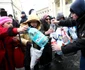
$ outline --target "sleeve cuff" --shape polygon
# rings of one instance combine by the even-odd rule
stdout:
[[[59,55],[63,55],[62,49],[61,51],[57,51],[55,52]]]
[[[18,32],[17,33],[17,28],[13,28],[13,32],[17,34]]]

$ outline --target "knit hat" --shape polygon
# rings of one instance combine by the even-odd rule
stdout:
[[[64,17],[63,13],[58,13],[57,16],[57,20],[62,19],[60,18],[64,18]]]
[[[11,14],[9,14],[8,17],[13,17],[13,15]]]
[[[12,19],[6,16],[2,17],[0,17],[0,25],[2,25],[7,22],[11,22],[12,24]]]
[[[23,12],[22,10],[21,14],[25,14],[24,10]]]

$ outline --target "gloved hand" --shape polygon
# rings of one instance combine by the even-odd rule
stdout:
[[[31,56],[30,69],[33,70],[35,65],[38,61],[42,54],[44,48],[42,48],[39,50],[33,47],[31,47],[30,52]]]

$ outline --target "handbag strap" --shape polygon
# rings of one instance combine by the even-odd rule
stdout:
[[[20,46],[19,46],[24,54],[25,52],[25,51],[23,47],[22,48],[23,45],[21,39],[20,34],[19,34]]]
[[[5,51],[6,49],[6,53],[5,56],[7,60],[8,65],[10,70],[12,70],[12,69],[9,58],[7,50],[6,45],[4,41],[5,40],[3,40]]]

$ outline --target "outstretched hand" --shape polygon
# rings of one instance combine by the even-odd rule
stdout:
[[[27,30],[28,28],[28,26],[22,26],[24,27],[17,28],[18,33],[19,32],[23,32]]]
[[[57,43],[53,43],[55,44],[52,44],[52,50],[55,51],[61,51],[61,45],[60,47]]]
[[[49,30],[45,32],[45,36],[46,35],[53,33],[55,31],[52,29],[47,29]]]
[[[52,18],[51,23],[56,24],[60,23],[59,22],[58,20],[54,19],[53,20]]]

